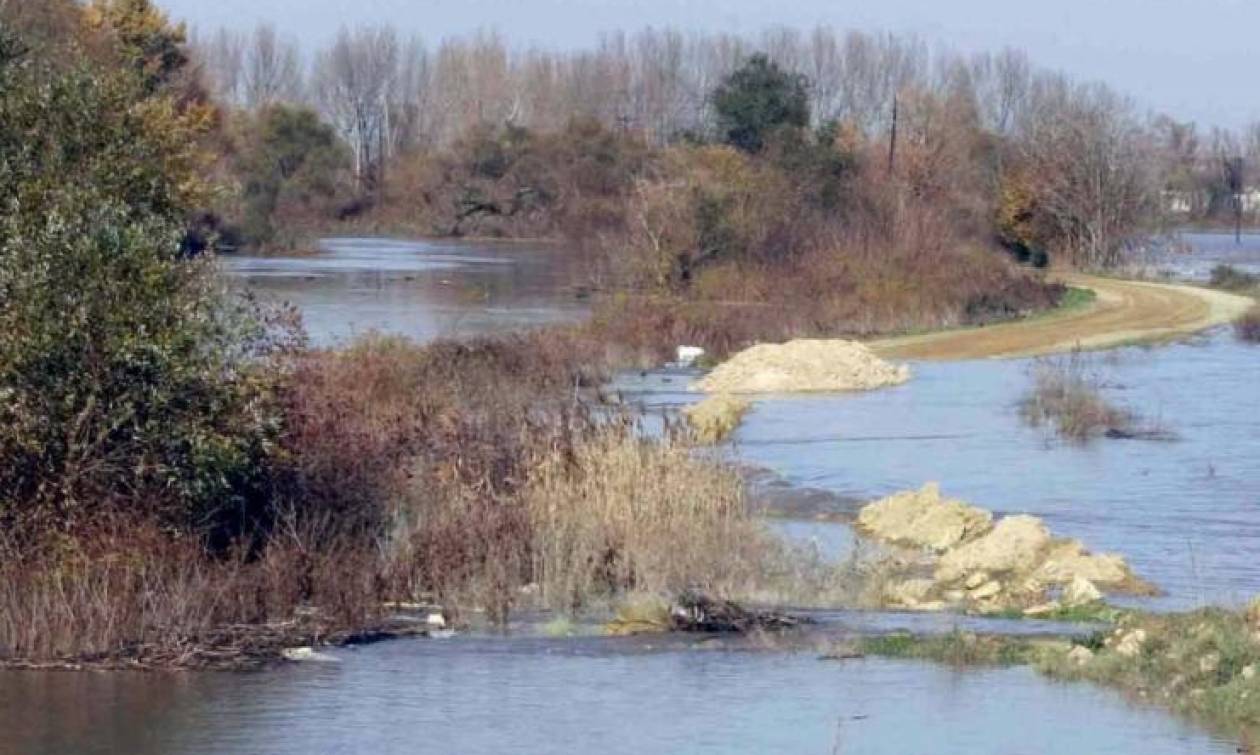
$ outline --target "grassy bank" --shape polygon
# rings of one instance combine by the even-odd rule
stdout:
[[[984,636],[960,631],[932,636],[901,634],[864,638],[853,649],[869,655],[926,660],[958,666],[1030,665],[1051,678],[1073,681],[1086,681],[1113,688],[1132,698],[1162,706],[1241,742],[1256,742],[1260,730],[1260,612],[1254,606],[1244,612],[1213,608],[1178,614],[1151,614],[1129,611],[1121,612],[1112,627],[1081,638],[1024,638],[1008,636]]]

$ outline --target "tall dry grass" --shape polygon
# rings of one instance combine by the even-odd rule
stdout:
[[[1065,356],[1039,358],[1031,368],[1032,385],[1021,404],[1021,415],[1032,426],[1051,425],[1060,437],[1079,443],[1104,434],[1132,435],[1135,431],[1136,416],[1129,410],[1112,405],[1102,394],[1105,379],[1084,353],[1077,351]]]
[[[647,441],[625,428],[607,428],[574,448],[571,453],[551,453],[534,470],[524,496],[534,537],[532,568],[548,606],[569,610],[596,599],[630,591],[672,594],[689,587],[720,595],[729,595],[757,569],[757,553],[765,534],[746,506],[743,481],[733,469],[695,457],[690,447],[672,440]]]
[[[73,662],[176,666],[220,666],[253,660],[258,652],[276,652],[285,646],[340,632],[353,632],[380,619],[387,575],[376,551],[357,542],[319,543],[290,534],[277,537],[259,553],[212,553],[194,539],[178,538],[143,523],[117,521],[93,533],[59,541],[50,549],[31,550],[26,544],[0,543],[0,662],[44,663]]]

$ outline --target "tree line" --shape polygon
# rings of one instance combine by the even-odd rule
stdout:
[[[217,100],[249,112],[280,103],[313,108],[349,148],[356,182],[364,193],[376,193],[403,156],[449,149],[481,126],[555,133],[577,118],[596,122],[612,133],[631,134],[654,148],[718,138],[721,127],[714,92],[755,54],[805,82],[805,107],[811,127],[839,126],[867,140],[885,144],[894,167],[897,147],[937,152],[941,179],[949,169],[984,170],[1003,197],[1004,237],[1031,256],[1043,255],[1045,246],[1061,246],[1075,264],[1113,265],[1157,223],[1168,191],[1187,159],[1174,121],[1142,113],[1133,101],[1103,84],[1079,82],[1036,66],[1018,49],[968,55],[929,46],[918,37],[818,28],[808,31],[774,28],[754,37],[658,29],[602,34],[591,48],[567,51],[515,47],[495,31],[442,40],[433,47],[390,26],[343,29],[327,47],[310,51],[269,25],[248,33],[225,30],[194,37],[190,48]],[[972,155],[944,155],[946,144],[976,145]]]

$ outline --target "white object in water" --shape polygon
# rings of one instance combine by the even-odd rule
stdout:
[[[438,628],[446,628],[446,621],[443,614],[439,612],[431,612],[426,619],[426,624],[431,627]]]
[[[322,662],[338,662],[337,658],[328,654],[320,653],[309,647],[296,647],[283,649],[281,656],[288,661],[299,662],[313,661]]]
[[[693,366],[705,354],[705,350],[701,347],[689,346],[679,346],[677,349],[677,361],[679,365],[686,367]]]

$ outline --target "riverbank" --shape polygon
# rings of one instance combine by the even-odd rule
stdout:
[[[1180,614],[1150,614],[1138,611],[1121,611],[1112,625],[1084,634],[1032,638],[958,631],[934,635],[899,633],[861,638],[852,645],[850,652],[890,658],[908,658],[947,664],[956,667],[1029,666],[1049,678],[1070,681],[1084,681],[1119,691],[1133,700],[1157,705],[1244,744],[1238,752],[1252,752],[1249,744],[1260,740],[1260,616],[1254,607],[1243,611],[1208,608]]]

